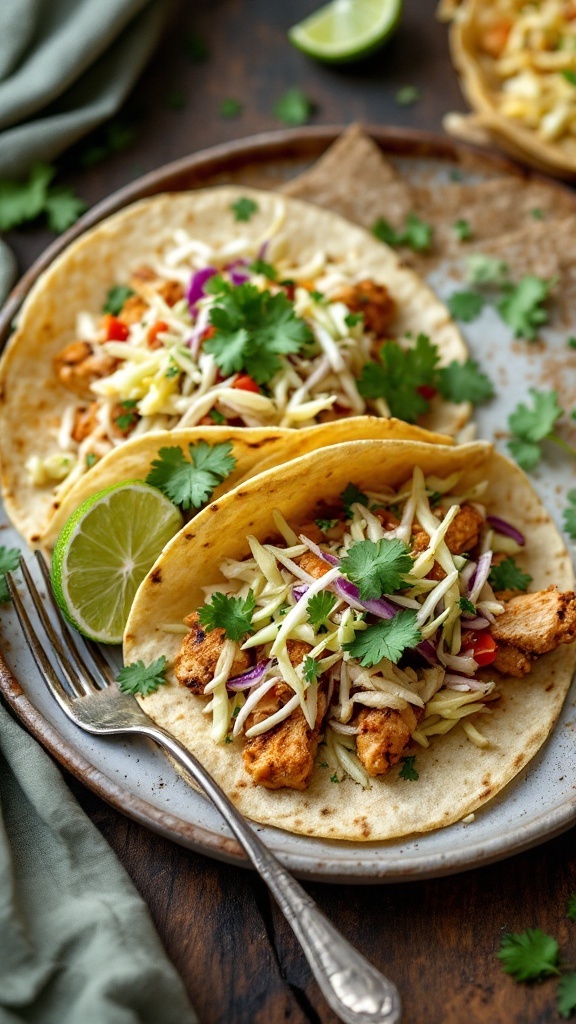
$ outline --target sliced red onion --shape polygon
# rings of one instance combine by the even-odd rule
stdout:
[[[438,664],[438,659],[435,647],[429,640],[423,640],[414,648],[429,664],[434,666]]]
[[[485,518],[490,526],[499,533],[512,539],[520,546],[525,546],[525,537],[520,531],[507,521],[497,516],[489,515]]]
[[[340,565],[340,559],[328,552],[326,552],[304,535],[302,534],[299,539],[317,556],[329,564],[335,566]]]
[[[247,261],[243,259],[238,259],[231,263],[226,265],[224,269],[229,273],[233,285],[238,286],[245,283],[250,280],[250,275],[247,271]]]
[[[444,678],[443,684],[446,688],[454,690],[485,692],[487,688],[490,684],[479,680],[452,673],[447,673]]]
[[[362,600],[357,587],[349,581],[340,577],[334,581],[331,588],[352,607],[362,611],[367,611],[380,618],[387,619],[391,619],[399,612],[399,608],[394,606],[383,598],[371,600]]]
[[[299,584],[297,585],[293,585],[292,590],[293,595],[297,602],[299,601],[309,589],[309,585],[305,584]]]
[[[233,691],[238,691],[247,689],[261,681],[267,671],[272,663],[272,659],[266,659],[259,662],[253,667],[241,674],[228,680],[227,684],[227,688]]]
[[[462,617],[461,620],[461,625],[466,629],[471,629],[477,631],[487,628],[490,624],[487,618],[481,617],[477,617],[469,619]]]
[[[477,565],[476,570],[469,583],[469,593],[465,596],[475,605],[484,585],[487,581],[490,571],[492,559],[492,551],[488,551],[481,555]]]
[[[197,271],[193,274],[186,292],[186,298],[190,308],[191,308],[205,295],[204,286],[209,279],[218,273],[217,269],[213,267],[207,267]]]

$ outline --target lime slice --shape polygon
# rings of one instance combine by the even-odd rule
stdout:
[[[402,0],[334,0],[289,30],[288,35],[292,43],[307,54],[326,62],[348,62],[367,55],[378,48],[396,28],[402,10]]]
[[[168,541],[176,534],[183,524],[181,513],[159,490],[141,481],[131,481],[111,486],[91,496],[72,514],[63,527],[54,548],[51,575],[54,595],[66,619],[85,636],[104,643],[115,644],[121,642],[125,624],[137,589]]]

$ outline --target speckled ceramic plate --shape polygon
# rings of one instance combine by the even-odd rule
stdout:
[[[545,746],[503,793],[477,812],[474,821],[400,841],[360,844],[310,839],[269,828],[259,828],[264,839],[286,865],[300,876],[332,882],[388,882],[448,874],[504,858],[550,838],[576,823],[576,759],[574,755],[575,688],[573,684],[559,723]],[[4,607],[0,614],[1,646],[0,689],[21,721],[65,767],[113,806],[170,839],[206,854],[240,864],[248,862],[208,801],[185,784],[162,753],[145,741],[96,738],[79,731],[65,718],[44,688],[21,636],[11,608]],[[31,284],[67,243],[96,222],[130,202],[158,192],[232,181],[273,188],[314,161],[339,134],[338,128],[315,128],[271,134],[213,149],[167,166],[129,185],[95,208],[47,251],[18,284],[0,316],[0,345],[6,341],[12,319]],[[478,436],[494,440],[501,447],[509,413],[532,386],[551,387],[554,380],[571,374],[566,336],[576,334],[576,310],[572,323],[563,323],[562,331],[543,329],[544,345],[511,344],[510,334],[490,307],[486,307],[479,319],[463,328],[472,353],[498,385],[498,398],[476,413]],[[374,128],[369,132],[411,181],[447,181],[456,166],[463,181],[477,182],[506,173],[523,179],[523,173],[502,158],[471,155],[470,151],[441,138],[412,132]],[[549,453],[534,477],[536,487],[561,528],[567,490],[574,485],[574,465],[559,451]],[[448,261],[430,270],[429,281],[443,299],[461,286],[461,268]],[[7,546],[22,545],[4,518],[0,520],[0,542]]]

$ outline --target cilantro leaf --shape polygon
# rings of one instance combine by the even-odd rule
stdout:
[[[462,595],[459,600],[459,607],[462,612],[468,613],[473,615],[476,614],[476,608],[474,604],[468,599]]]
[[[226,418],[220,411],[215,408],[210,410],[208,415],[216,425],[221,425],[226,423]]]
[[[525,592],[532,579],[530,575],[523,572],[512,557],[507,557],[498,564],[492,566],[489,576],[489,583],[495,591],[514,590]]]
[[[437,387],[444,398],[450,401],[457,402],[469,401],[477,405],[493,397],[495,393],[494,387],[490,379],[479,368],[477,363],[473,359],[469,359],[464,363],[453,361],[446,367],[440,368],[437,373]]]
[[[456,236],[459,241],[470,241],[473,237],[473,231],[469,222],[464,219],[457,219],[452,226]]]
[[[345,324],[349,327],[353,327],[360,323],[363,323],[364,318],[363,314],[359,312],[357,313],[349,312],[344,319]]]
[[[246,598],[234,597],[218,592],[213,595],[210,602],[205,604],[199,611],[199,621],[206,632],[210,632],[216,628],[224,629],[227,638],[237,642],[241,641],[247,633],[253,632],[252,621],[252,616],[255,606],[255,596],[251,589]]]
[[[508,283],[509,268],[507,264],[501,259],[480,253],[469,254],[466,260],[467,272],[467,279],[471,284],[479,286],[490,286],[502,287]]]
[[[214,355],[215,361],[225,375],[244,370],[259,384],[264,384],[271,380],[282,366],[277,354],[295,354],[314,339],[307,323],[295,314],[293,305],[282,291],[274,295],[268,290],[260,291],[255,285],[248,283],[234,286],[222,280],[213,278],[208,284],[209,290],[216,294],[215,302],[210,311],[210,322],[216,332],[204,345],[204,350]]]
[[[352,514],[351,509],[351,504],[358,503],[367,506],[369,501],[368,496],[361,491],[355,484],[349,483],[340,495],[340,498],[343,504],[346,518],[350,518]]]
[[[318,662],[313,658],[307,655],[304,660],[304,678],[307,683],[315,683],[320,676],[321,672]]]
[[[500,950],[495,954],[502,962],[504,972],[508,973],[517,981],[537,980],[547,975],[560,973],[557,967],[559,948],[557,941],[537,927],[518,934],[507,934],[502,937]]]
[[[562,69],[561,73],[565,80],[574,86],[576,86],[576,71],[569,69]]]
[[[533,208],[530,212],[533,219],[540,221],[544,219],[544,215],[543,211],[539,208]]]
[[[405,85],[397,90],[395,96],[395,100],[398,105],[403,107],[412,105],[418,101],[421,97],[421,91],[416,85]]]
[[[307,603],[307,610],[310,623],[316,628],[328,618],[336,603],[336,597],[332,594],[326,591],[320,591],[309,599]]]
[[[345,557],[341,559],[340,569],[347,578],[358,585],[361,600],[372,600],[380,598],[385,593],[389,594],[405,586],[404,575],[410,572],[413,565],[413,561],[406,544],[398,539],[383,538],[375,542],[369,540],[359,541],[351,545]]]
[[[568,1019],[576,1009],[576,971],[563,975],[558,985],[557,992],[557,1003],[558,1011],[562,1017]],[[576,85],[576,74],[574,84]]]
[[[164,672],[166,664],[166,656],[162,656],[147,666],[141,660],[125,666],[118,674],[116,679],[121,692],[146,696],[156,691],[159,687],[167,682]]]
[[[515,285],[508,285],[506,289],[507,294],[497,305],[498,312],[504,321],[513,329],[515,337],[523,337],[529,340],[535,340],[539,326],[547,322],[549,318],[548,311],[543,308],[543,304],[548,297],[556,282],[552,279],[546,280],[534,275],[526,275]]]
[[[529,472],[537,466],[541,458],[542,453],[539,445],[518,438],[514,438],[507,442],[507,446],[512,456],[518,464],[525,472]]]
[[[406,245],[416,251],[424,251],[431,248],[433,231],[432,226],[419,218],[415,213],[411,212],[406,216],[403,230],[398,231],[392,227],[388,221],[381,217],[377,218],[372,227],[372,232],[380,241],[392,246]]]
[[[188,447],[190,462],[180,447],[161,448],[158,454],[159,458],[152,461],[146,482],[162,491],[169,499],[186,510],[191,507],[198,508],[210,499],[213,491],[232,471],[236,464],[236,460],[232,454],[232,442],[228,441],[212,445],[202,440],[195,445],[190,443]]]
[[[563,510],[564,524],[564,528],[566,532],[572,539],[576,540],[576,489],[575,489],[568,492],[567,497],[569,503],[566,509]]]
[[[102,308],[102,312],[111,314],[116,317],[121,311],[127,299],[135,294],[133,289],[125,285],[115,285],[108,290],[105,303]]]
[[[403,765],[403,766],[399,773],[399,777],[409,781],[417,781],[420,775],[414,766],[416,755],[412,755],[399,758]]]
[[[567,344],[570,348],[575,349],[576,349],[576,337],[572,336],[567,339]]]
[[[384,398],[390,410],[391,415],[412,423],[429,408],[429,402],[418,390],[425,385],[434,386],[439,357],[437,348],[425,334],[419,334],[415,345],[406,351],[394,343],[387,343],[381,348],[380,363],[369,362],[364,365],[358,384],[358,390],[363,397],[369,399]]]
[[[221,117],[228,119],[232,119],[239,116],[242,112],[243,108],[243,104],[239,100],[232,98],[227,98],[220,103],[219,112]]]
[[[334,528],[338,524],[338,519],[328,519],[318,518],[314,520],[316,524],[322,532],[326,532]]]
[[[49,228],[57,233],[61,233],[77,221],[80,216],[87,210],[87,204],[76,195],[70,187],[61,185],[51,188],[48,192],[44,206]]]
[[[572,921],[576,922],[576,892],[570,894],[568,899],[567,904],[566,916]]]
[[[303,91],[296,87],[288,89],[283,95],[275,104],[273,110],[276,117],[286,124],[293,125],[302,125],[308,122],[313,112],[313,104]]]
[[[265,275],[270,281],[276,281],[278,276],[277,272],[273,265],[262,259],[257,259],[250,264],[248,268],[252,273]]]
[[[258,209],[258,205],[255,201],[248,197],[241,197],[230,205],[234,215],[234,219],[238,222],[246,222],[250,220],[254,213],[256,213]]]
[[[469,290],[465,290],[455,292],[448,298],[447,303],[451,313],[455,318],[463,322],[471,322],[479,316],[485,303],[485,299],[480,293]]]
[[[524,440],[532,442],[538,442],[544,439],[552,432],[557,421],[564,413],[558,402],[557,391],[543,392],[530,387],[529,392],[533,399],[533,409],[522,403],[520,403],[508,418],[508,425],[513,434]]]
[[[6,603],[11,600],[10,595],[5,577],[5,572],[12,572],[19,568],[20,551],[15,548],[7,548],[0,545],[0,603]]]
[[[386,658],[392,662],[397,663],[405,649],[414,647],[422,638],[420,630],[416,624],[416,612],[410,609],[400,612],[391,619],[387,620],[382,620],[356,635],[353,641],[343,644],[344,648],[365,667],[371,667]]]
[[[47,164],[37,162],[32,166],[27,181],[19,181],[11,179],[0,180],[0,230],[7,231],[23,223],[34,220],[44,211],[49,185],[55,174],[55,169]]]

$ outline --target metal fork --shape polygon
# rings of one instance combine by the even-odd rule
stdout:
[[[53,597],[47,568],[42,556],[36,551],[36,557],[47,591],[49,608],[45,605],[26,563],[21,558],[20,565],[28,593],[46,635],[58,658],[58,671],[53,667],[37,635],[11,573],[6,574],[8,587],[27,642],[47,686],[63,711],[77,726],[95,735],[138,734],[148,737],[164,748],[201,788],[221,814],[272,893],[299,941],[316,980],[329,1005],[345,1024],[397,1024],[402,1013],[397,988],[349,944],[322,913],[300,885],[282,866],[241,815],[200,762],[168,732],[154,723],[141,708],[134,697],[119,690],[110,667],[97,645],[85,641],[63,622]],[[59,625],[61,637],[53,625],[54,616]]]

